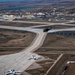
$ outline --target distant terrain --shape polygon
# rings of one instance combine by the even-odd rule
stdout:
[[[32,8],[39,7],[39,4],[41,6],[42,5],[56,3],[65,3],[63,2],[71,3],[75,3],[75,0],[18,0],[20,1],[15,0],[14,2],[14,0],[12,1],[4,2],[0,1],[0,10],[10,10],[15,9],[13,10],[22,9],[28,9]],[[10,9],[11,8],[13,9]]]

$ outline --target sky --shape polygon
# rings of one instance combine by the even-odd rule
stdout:
[[[27,1],[25,2],[34,1],[40,1],[38,0],[0,0],[0,2],[4,2],[13,1]]]
[[[11,1],[23,1],[21,0],[0,0],[0,2],[4,2]],[[26,1],[27,0],[25,0],[25,1]]]

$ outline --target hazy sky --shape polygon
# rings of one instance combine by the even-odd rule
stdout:
[[[27,1],[25,2],[30,1],[40,1],[38,0],[0,0],[0,2],[12,1]]]
[[[6,1],[23,1],[21,0],[0,0],[1,1],[5,2]],[[25,0],[25,1],[26,1],[27,0]]]

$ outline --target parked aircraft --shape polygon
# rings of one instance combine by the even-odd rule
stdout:
[[[14,70],[9,70],[4,74],[7,75],[19,75],[17,74],[21,72],[18,72],[13,69]]]
[[[35,60],[39,59],[41,57],[39,56],[36,57],[35,55],[31,55],[31,56],[28,60],[34,59]]]

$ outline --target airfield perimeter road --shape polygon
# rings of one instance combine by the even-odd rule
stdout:
[[[36,37],[30,46],[22,51],[22,52],[14,54],[0,56],[0,75],[4,75],[4,71],[5,72],[10,69],[15,69],[17,71],[22,72],[28,68],[31,64],[35,62],[35,60],[31,59],[33,60],[28,60],[31,56],[32,55],[34,54],[35,55],[38,57],[39,55],[32,53],[34,51],[38,49],[39,47],[40,49],[40,47],[43,43],[47,34],[46,32],[43,32],[43,29],[37,29],[29,27],[20,27],[6,26],[0,26],[0,28],[6,29],[17,30],[28,31],[36,33],[38,35]],[[75,28],[69,28],[67,29],[62,29],[58,30],[60,29],[55,30],[51,30],[47,33],[50,33],[60,31],[75,31]]]

